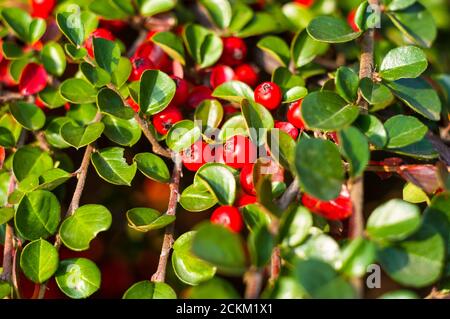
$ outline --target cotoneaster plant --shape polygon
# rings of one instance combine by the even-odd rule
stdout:
[[[35,0],[10,2],[0,10],[0,243],[2,251],[0,274],[0,298],[53,298],[60,291],[69,298],[86,298],[95,294],[128,298],[365,298],[373,278],[379,278],[381,287],[369,296],[387,298],[447,298],[450,287],[450,176],[449,120],[450,64],[448,53],[449,10],[447,1],[383,0],[307,0],[286,1],[66,0]],[[114,250],[109,262],[96,262],[107,246]],[[117,258],[120,249],[128,251],[129,260]],[[108,242],[120,237],[120,245]]]

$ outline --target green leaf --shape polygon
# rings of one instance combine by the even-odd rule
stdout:
[[[139,104],[142,112],[148,115],[152,115],[160,112],[168,106],[175,94],[176,86],[173,80],[166,74],[157,70],[145,70],[141,77],[140,84]]]
[[[271,257],[272,251],[275,244],[275,240],[272,235],[269,231],[266,225],[262,225],[257,227],[249,234],[248,241],[248,245],[253,266],[259,267],[264,267],[269,261]]]
[[[112,116],[106,115],[102,119],[103,124],[104,122],[105,128],[103,134],[107,137],[112,141],[120,145],[125,146],[131,146],[137,143],[141,136],[142,132],[140,127],[136,120],[133,118],[126,120]]]
[[[167,11],[172,10],[175,6],[177,1],[175,0],[137,0],[137,2],[139,9],[140,13],[145,16],[150,16]]]
[[[39,189],[47,190],[51,191],[65,182],[73,176],[69,173],[59,168],[53,168],[51,169],[46,171],[40,176],[39,177],[39,183],[40,185],[36,188]]]
[[[365,115],[361,114],[354,123],[357,128],[365,134],[371,144],[375,145],[376,147],[381,148],[385,146],[387,142],[388,138],[387,133],[381,121],[373,115]]]
[[[80,69],[83,74],[89,82],[93,85],[97,87],[102,87],[110,83],[111,81],[111,77],[108,72],[103,69],[99,67],[94,66],[89,63],[83,61],[80,65]]]
[[[404,185],[403,190],[403,200],[415,204],[425,202],[429,203],[429,199],[427,195],[421,188],[410,182],[409,182]]]
[[[47,170],[51,169],[53,166],[53,161],[49,154],[40,150],[41,149],[29,146],[24,146],[26,147],[19,148],[15,154],[14,154],[12,166],[13,170],[15,176],[19,182],[31,175],[40,175]]]
[[[167,134],[166,141],[167,146],[172,150],[176,152],[179,152],[190,147],[193,144],[201,137],[201,131],[199,127],[195,125],[193,121],[189,120],[183,120],[176,123],[172,126]]]
[[[398,154],[409,156],[420,159],[435,159],[440,155],[436,151],[434,147],[429,140],[425,137],[420,141],[401,148],[390,150]]]
[[[185,53],[183,43],[179,37],[173,33],[168,31],[164,31],[162,32],[158,32],[152,36],[151,40],[164,50],[171,58],[179,62],[183,65],[185,65]]]
[[[295,157],[295,150],[296,144],[293,138],[287,133],[281,130],[277,129],[272,129],[268,131],[267,138],[267,142],[270,149],[272,158],[273,158],[287,170],[292,170]]]
[[[331,265],[335,268],[340,265],[340,248],[338,242],[330,236],[319,231],[311,234],[303,244],[294,248],[294,252],[296,256],[302,259],[310,259],[319,260],[327,263]]]
[[[297,246],[303,242],[309,234],[310,230],[313,225],[313,219],[311,213],[304,207],[300,206],[294,209],[290,209],[287,213],[283,214],[280,224],[279,236],[279,240],[283,246],[289,247],[293,247]]]
[[[423,47],[431,47],[431,46],[437,35],[437,28],[433,16],[421,3],[417,2],[415,4],[403,10],[389,13],[386,13],[396,27],[400,30],[407,39]]]
[[[390,90],[386,86],[382,84],[373,82],[370,78],[363,78],[360,82],[360,88],[362,95],[367,102],[372,105],[388,106],[392,101],[393,103],[394,97]]]
[[[90,103],[95,102],[97,94],[96,89],[88,82],[82,79],[72,78],[66,80],[61,84],[60,88],[60,92],[63,97],[70,102],[79,104],[86,103]]]
[[[240,297],[239,293],[235,289],[232,284],[223,279],[219,277],[215,277],[210,280],[202,283],[197,286],[192,287],[189,292],[189,298],[192,299],[239,299]]]
[[[376,246],[371,242],[365,239],[361,238],[356,238],[348,243],[342,250],[341,257],[341,263],[340,271],[350,277],[360,277],[364,276],[367,272],[367,267],[375,261],[376,255]]]
[[[401,10],[405,9],[410,6],[414,4],[417,0],[392,0],[389,4],[388,9],[391,11]]]
[[[62,292],[71,298],[78,299],[86,298],[90,296],[100,288],[101,280],[101,274],[94,262],[84,258],[75,258],[71,259],[66,259],[61,261],[59,267],[55,276],[56,282]]]
[[[389,51],[383,60],[380,69],[380,75],[384,80],[393,81],[403,78],[416,78],[425,71],[428,65],[427,59],[425,53],[419,48],[412,46],[404,46],[402,47],[398,47]]]
[[[349,127],[339,131],[339,143],[340,149],[342,153],[347,160],[349,164],[350,168],[350,176],[355,177],[362,175],[365,169],[369,162],[370,158],[370,154],[369,147],[367,139],[364,134],[360,132],[357,128],[353,127]]]
[[[417,206],[399,199],[392,199],[376,208],[371,214],[367,222],[366,229],[367,232],[370,237],[379,240],[402,240],[416,231],[421,226],[420,211]]]
[[[175,292],[170,286],[165,283],[161,282],[151,282],[146,280],[133,284],[124,294],[122,299],[176,299],[177,297]]]
[[[359,110],[358,106],[346,103],[340,96],[333,92],[329,91],[317,91],[309,94],[305,97],[302,103],[302,117],[306,125],[311,129],[318,129],[332,131],[344,128],[352,123],[359,116]]]
[[[15,212],[14,208],[10,207],[4,207],[0,208],[0,225],[4,224],[14,217]]]
[[[436,121],[440,120],[441,104],[436,91],[431,86],[428,82],[420,78],[414,79],[403,79],[388,83],[388,87],[393,91],[394,95],[403,101],[408,106],[418,113],[431,120]]]
[[[47,238],[55,233],[59,224],[61,211],[60,205],[55,195],[48,191],[42,190],[38,190],[24,195],[19,204],[15,216],[15,224],[16,228],[22,237],[28,240],[35,240],[41,238]]]
[[[92,123],[95,122],[95,118],[97,114],[98,110],[97,106],[93,104],[87,103],[89,104],[71,105],[69,110],[66,112],[66,116],[74,121],[71,123],[75,123],[81,126],[87,125]]]
[[[103,88],[98,92],[97,99],[97,104],[100,111],[107,114],[124,119],[130,119],[134,117],[134,111],[130,107],[126,107],[124,104],[121,96],[113,90],[108,88]]]
[[[245,99],[253,100],[254,96],[253,90],[246,84],[242,82],[238,81],[227,81],[215,88],[212,94],[213,98],[214,97],[232,102],[240,102]]]
[[[13,7],[9,8],[3,8],[1,14],[3,20],[16,35],[23,41],[28,42],[29,38],[28,39],[29,33],[29,29],[32,19],[28,13],[21,9]]]
[[[266,36],[257,42],[257,47],[266,52],[278,62],[283,66],[289,66],[290,58],[290,51],[288,46],[285,41],[281,38],[276,36]]]
[[[93,37],[93,45],[95,60],[97,62],[98,66],[105,70],[110,74],[116,70],[118,65],[121,53],[119,47],[117,43],[100,37]]]
[[[99,232],[108,230],[111,225],[112,219],[111,214],[107,208],[101,205],[90,204],[82,206],[75,210],[71,216],[65,219],[61,225],[59,232],[61,239],[65,246],[72,250],[81,251],[89,249],[90,242],[96,237]]]
[[[4,41],[1,47],[2,52],[4,57],[11,60],[12,59],[16,59],[23,58],[24,54],[24,52],[21,47],[14,42],[10,41]]]
[[[223,117],[223,108],[220,102],[217,100],[208,99],[203,101],[196,107],[194,115],[194,121],[196,124],[199,123],[203,132],[211,131],[219,126],[222,121]]]
[[[34,20],[33,18],[29,26],[28,35],[28,42],[32,44],[38,41],[44,34],[46,30],[46,21],[43,19],[39,18],[35,18]]]
[[[88,54],[86,49],[83,47],[78,47],[70,43],[66,43],[64,47],[66,52],[73,60],[77,61],[82,59]]]
[[[104,129],[104,124],[100,122],[91,124],[84,126],[79,126],[71,122],[67,122],[66,124],[62,125],[61,130],[61,135],[65,142],[78,149],[91,143],[97,140],[101,135]]]
[[[335,198],[339,195],[344,178],[344,171],[338,148],[335,144],[327,140],[315,139],[300,139],[296,148],[296,152],[295,165],[300,178],[300,183],[306,192],[310,194],[314,197],[326,201],[331,200]]]
[[[124,149],[119,147],[109,147],[98,151],[92,154],[91,159],[92,163],[100,177],[112,184],[119,185],[125,185],[130,186],[136,172],[137,164],[135,163],[128,165],[126,161],[123,157]]]
[[[247,228],[251,231],[261,226],[267,226],[271,224],[271,219],[265,208],[260,204],[256,203],[254,204],[249,204],[244,206],[242,210],[242,215]]]
[[[363,33],[361,32],[354,32],[347,22],[341,19],[335,17],[329,16],[320,16],[313,19],[309,24],[307,28],[308,34],[314,39],[321,42],[334,43],[341,43],[348,42],[357,38]]]
[[[292,2],[288,2],[282,6],[282,11],[284,15],[292,25],[292,29],[295,31],[300,30],[304,30],[315,16],[315,13],[306,6],[298,5],[298,3]]]
[[[211,279],[214,277],[217,268],[213,266],[192,254],[192,249],[193,239],[195,235],[196,231],[191,231],[183,234],[174,242],[172,257],[172,265],[176,275],[183,283],[194,286]]]
[[[217,62],[222,54],[223,46],[222,40],[213,32],[197,24],[187,24],[183,31],[183,39],[189,53],[199,67],[204,68],[211,66]]]
[[[328,44],[321,42],[315,40],[309,36],[306,30],[304,30],[296,34],[296,35],[292,41],[291,46],[291,54],[295,67],[299,68],[306,65],[312,61],[318,55],[324,54],[328,49]]]
[[[66,68],[66,59],[64,51],[60,44],[52,41],[45,44],[41,52],[41,59],[44,66],[47,71],[52,74],[57,76],[61,76],[64,72]]]
[[[196,173],[194,181],[201,180],[210,192],[215,195],[219,202],[223,205],[232,205],[234,202],[236,194],[236,181],[232,172],[226,165],[218,163],[209,163],[202,166]]]
[[[214,22],[219,28],[223,29],[227,28],[230,24],[232,16],[232,11],[231,6],[228,0],[200,0],[200,3],[203,5]]]
[[[228,275],[233,275],[237,276],[243,274],[246,269],[246,258],[242,240],[238,234],[232,232],[223,226],[205,223],[198,227],[197,231],[194,236],[192,243],[192,251],[195,255],[217,267],[218,271]]]
[[[19,123],[25,128],[32,131],[36,131],[43,127],[45,123],[45,115],[43,111],[38,107],[34,104],[19,101],[14,103],[10,104],[10,109],[11,113],[18,123]]]
[[[390,118],[386,121],[384,125],[389,137],[387,148],[398,148],[406,146],[422,140],[428,130],[428,129],[421,121],[416,118],[412,116],[397,115]]]
[[[24,247],[20,257],[20,266],[27,278],[36,283],[42,284],[46,281],[57,271],[59,258],[57,249],[50,243],[42,239],[38,239],[31,242]]]
[[[274,127],[274,121],[270,111],[261,105],[251,100],[244,99],[241,103],[241,107],[242,113],[245,119],[251,140],[257,145],[262,145],[265,141],[266,131]]]
[[[202,183],[196,183],[198,184],[193,184],[184,189],[181,195],[180,199],[180,203],[183,208],[188,211],[193,212],[199,212],[204,211],[212,207],[217,203],[217,199],[214,194],[211,193],[206,186]]]
[[[232,17],[228,30],[232,32],[238,32],[244,28],[247,23],[251,21],[254,15],[254,13],[252,9],[247,5],[241,2],[236,2],[232,4]]]
[[[161,214],[156,210],[149,208],[134,208],[126,212],[128,222],[128,226],[137,231],[143,232],[147,232],[153,230],[163,228],[175,221],[175,215]]]
[[[2,299],[10,295],[12,290],[11,288],[12,288],[10,284],[6,281],[0,280],[0,299]],[[0,272],[1,270],[2,272],[2,268],[0,266]],[[0,273],[1,275],[1,272]]]
[[[120,0],[121,1],[113,0],[97,0],[90,3],[89,8],[91,11],[101,16],[106,19],[113,20],[122,20],[127,18],[128,14],[133,14],[125,11],[129,11],[126,1]],[[133,10],[131,6],[131,13]],[[132,5],[129,2],[128,5]]]
[[[302,87],[306,84],[304,80],[301,76],[291,73],[289,69],[284,67],[279,67],[273,72],[272,77],[272,82],[276,83],[282,90],[283,92],[284,98],[286,98],[286,92],[287,92],[291,89],[297,87]],[[285,102],[287,101],[282,101]]]
[[[397,291],[393,291],[385,293],[379,297],[377,298],[380,299],[420,299],[420,298],[415,292],[407,290],[395,290]]]
[[[170,175],[169,170],[165,162],[158,156],[154,154],[150,153],[140,153],[135,155],[133,161],[137,163],[137,168],[147,177],[156,181],[164,183],[168,183],[170,180]]]
[[[85,34],[84,28],[83,24],[81,20],[81,16],[79,11],[79,7],[75,7],[75,12],[61,12],[57,14],[56,19],[58,26],[62,32],[69,40],[73,44],[78,47],[84,42]]]
[[[418,288],[428,286],[438,279],[442,270],[444,259],[444,243],[440,234],[432,227],[424,226],[419,229],[415,234],[406,240],[394,245],[388,246],[379,252],[378,257],[382,267],[387,272],[389,276],[402,285]]]
[[[272,14],[265,12],[256,12],[253,16],[251,20],[246,24],[244,28],[239,31],[236,36],[243,38],[255,36],[270,33],[276,31],[279,26],[279,24]]]
[[[283,98],[282,103],[290,103],[299,100],[303,98],[308,94],[308,90],[304,87],[299,86],[295,86],[287,90],[283,93]]]
[[[39,97],[44,103],[47,107],[51,109],[60,107],[64,105],[67,101],[62,97],[60,93],[59,88],[53,88],[49,86],[48,85],[45,89],[39,92]]]
[[[297,281],[308,295],[312,298],[317,299],[350,299],[355,297],[355,292],[351,284],[344,280],[329,264],[322,261],[312,259],[310,260],[298,260],[295,265],[294,274]]]
[[[359,78],[357,73],[353,69],[348,67],[342,66],[336,71],[336,75],[335,80],[336,89],[340,96],[344,98],[349,103],[356,101],[359,84]]]
[[[49,122],[45,131],[45,138],[50,145],[54,147],[62,149],[66,148],[71,146],[66,142],[65,142],[60,133],[61,127],[66,123],[70,122],[70,119],[66,117],[56,117]]]
[[[223,142],[232,137],[237,135],[248,136],[248,130],[246,124],[245,119],[242,115],[238,114],[231,117],[223,123],[220,131],[218,136],[218,140],[222,142]]]
[[[125,57],[120,57],[119,62],[116,69],[111,75],[111,80],[114,85],[119,88],[123,86],[129,77],[131,73],[132,69],[132,65],[129,59]]]

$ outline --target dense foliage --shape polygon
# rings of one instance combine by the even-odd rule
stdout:
[[[123,298],[361,298],[372,285],[404,287],[384,294],[383,298],[445,297],[450,287],[450,166],[449,131],[450,62],[448,58],[449,7],[446,1],[386,0],[297,0],[292,2],[269,0],[33,0],[29,2],[5,1],[1,8],[0,41],[0,242],[3,248],[3,266],[0,270],[0,298],[20,298],[22,288],[18,279],[22,274],[36,285],[32,298],[44,298],[49,280],[54,280],[61,291],[70,298],[88,298],[100,288],[102,273],[90,258],[62,258],[61,247],[79,252],[88,250],[99,233],[113,230],[112,204],[81,201],[86,180],[97,174],[105,183],[131,187],[136,174],[171,187],[167,212],[144,206],[123,211],[131,232],[160,234],[162,248],[157,269],[148,269],[148,279],[136,283],[123,292]],[[176,229],[178,214],[202,215],[206,219],[184,233]],[[404,186],[394,196],[383,193],[389,177],[401,179]],[[364,188],[370,188],[381,202],[375,208],[365,204]],[[367,185],[367,176],[378,174],[377,185]],[[175,273],[176,283],[166,280],[166,271]],[[137,150],[138,143],[146,143],[145,152]]]

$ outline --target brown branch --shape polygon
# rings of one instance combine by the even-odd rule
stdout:
[[[162,246],[158,266],[156,272],[152,275],[151,280],[154,282],[164,282],[165,280],[166,270],[169,257],[173,245],[174,239],[174,222],[167,226],[165,232]],[[181,173],[181,159],[177,156],[175,156],[174,161],[174,166],[172,175],[172,179],[170,185],[170,197],[169,199],[168,208],[165,214],[174,216],[176,213],[176,209],[178,201],[179,195],[179,188]]]
[[[19,93],[13,92],[4,92],[0,97],[0,104],[2,104],[17,100],[21,100],[25,98],[25,96]]]
[[[269,282],[273,285],[278,278],[280,273],[281,267],[281,263],[280,248],[277,246],[273,249],[271,257],[270,274]]]
[[[135,114],[135,119],[138,123],[142,130],[144,135],[148,140],[151,144],[153,148],[153,152],[162,156],[169,158],[171,158],[171,153],[160,145],[158,141],[151,131],[149,129],[145,120],[142,119],[139,115],[140,114]]]
[[[245,300],[246,299],[258,299],[262,287],[263,277],[263,271],[252,266],[249,270],[244,276],[244,282],[246,283],[246,287],[244,295]]]
[[[40,149],[46,152],[50,152],[51,150],[51,149],[49,144],[45,138],[45,134],[41,131],[34,133],[36,140]]]
[[[278,203],[279,206],[282,211],[284,211],[294,199],[295,199],[299,192],[299,182],[297,178],[295,178],[283,194],[280,199]]]

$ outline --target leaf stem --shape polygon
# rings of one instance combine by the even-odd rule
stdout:
[[[169,158],[171,158],[171,152],[161,146],[156,138],[153,134],[149,129],[145,120],[140,117],[139,114],[135,114],[135,119],[141,128],[142,131],[144,135],[148,140],[151,144],[153,148],[153,152],[162,156]]]
[[[258,299],[259,297],[262,286],[263,278],[263,270],[255,268],[253,265],[245,275],[244,278],[244,282],[246,283],[246,287],[244,295],[245,299]]]

